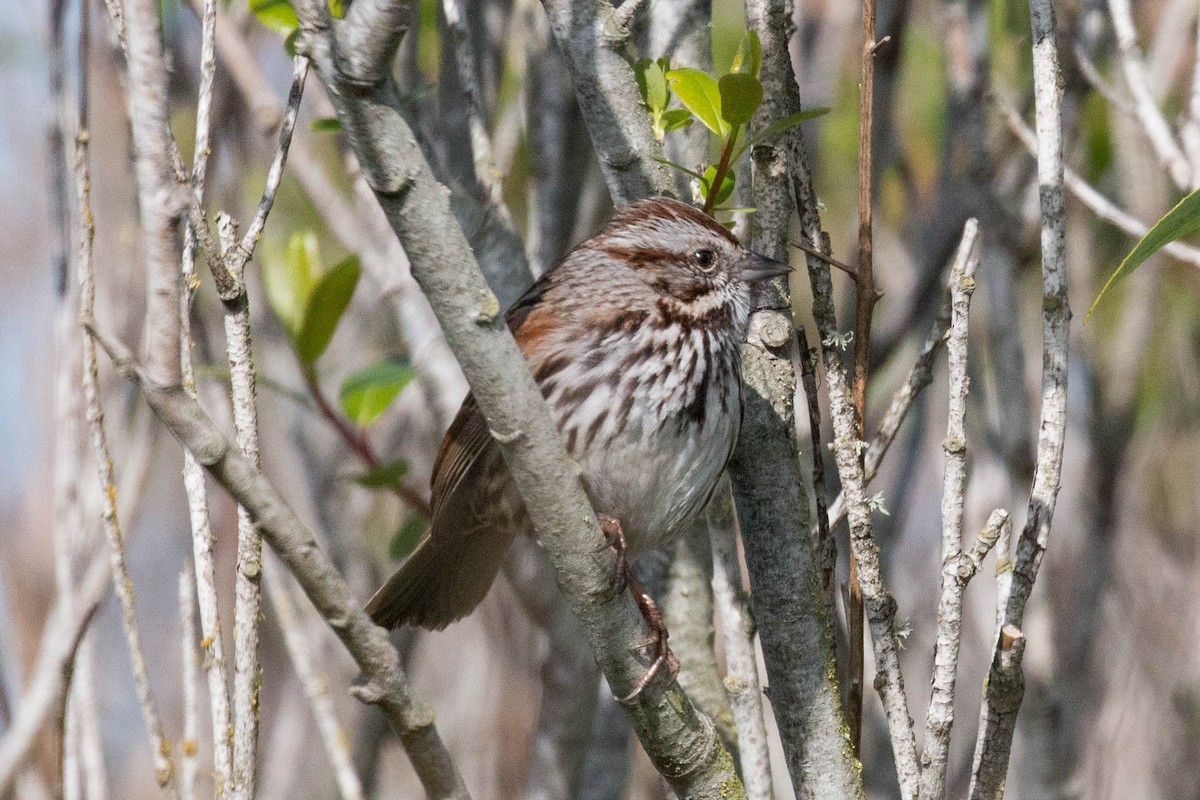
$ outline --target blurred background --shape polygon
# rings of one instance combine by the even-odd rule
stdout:
[[[1066,465],[1052,540],[1027,621],[1026,689],[1008,783],[1010,798],[1200,798],[1200,738],[1200,325],[1196,249],[1159,254],[1133,275],[1085,326],[1082,314],[1136,238],[1106,217],[1151,224],[1200,181],[1196,0],[1136,1],[1130,15],[1149,93],[1193,167],[1172,175],[1136,111],[1113,22],[1123,3],[1067,0],[1058,5],[1067,164],[1079,177],[1068,200],[1068,266],[1073,311]],[[869,416],[876,424],[930,326],[965,219],[979,217],[983,246],[972,313],[967,531],[980,529],[993,507],[1010,508],[1019,530],[1032,476],[1041,353],[1038,211],[1034,161],[1014,130],[1033,119],[1028,7],[1004,0],[879,0],[875,122],[877,317]],[[280,196],[249,274],[265,470],[330,549],[364,601],[405,552],[424,521],[412,503],[349,479],[365,466],[318,405],[314,391],[334,404],[345,377],[382,360],[404,366],[406,388],[363,434],[381,461],[406,461],[405,490],[425,497],[436,444],[466,389],[391,233],[361,186],[316,77],[310,76]],[[0,548],[0,735],[27,680],[56,590],[56,546],[86,554],[99,538],[99,486],[74,397],[55,378],[79,374],[72,273],[61,271],[77,235],[56,223],[55,125],[73,139],[80,16],[77,0],[65,5],[62,52],[56,56],[47,5],[4,0],[0,24]],[[420,694],[427,699],[476,799],[526,797],[540,708],[557,669],[589,671],[590,653],[555,650],[544,569],[536,552],[524,547],[478,612],[445,632],[396,637]],[[612,207],[539,4],[523,0],[477,0],[466,20],[498,175],[505,202],[535,274],[600,227]],[[151,681],[171,739],[183,738],[178,576],[192,553],[179,447],[102,357],[101,383]],[[928,699],[940,559],[940,501],[946,396],[944,358],[873,484],[888,512],[874,517],[888,581],[909,631],[903,656],[911,712],[920,724]],[[248,220],[261,192],[292,67],[270,3],[223,5],[207,205]],[[792,54],[805,106],[832,110],[803,128],[835,258],[854,263],[860,8],[856,3],[797,1]],[[92,5],[88,61],[99,320],[127,344],[140,341],[143,289],[123,78],[102,5]],[[115,601],[109,596],[89,630],[75,678],[88,698],[77,735],[93,742],[88,798],[157,796]],[[478,201],[461,87],[446,40],[441,2],[420,0],[396,72],[431,161],[468,200],[455,208],[474,242],[504,239]],[[263,607],[261,798],[341,797],[270,605]],[[299,623],[347,736],[364,797],[421,797],[411,766],[378,714],[346,695],[357,669],[319,620],[302,604]],[[287,336],[288,283],[301,267],[316,275],[355,254],[364,276],[310,387]],[[969,590],[950,775],[952,797],[966,793],[981,684],[991,652],[995,594],[991,559]],[[603,774],[585,773],[584,798],[658,798],[668,796],[601,687],[593,761]],[[186,0],[161,2],[171,66],[171,123],[188,160],[194,128],[200,22]],[[220,304],[206,274],[192,314],[198,393],[212,413],[230,429]],[[871,797],[899,796],[877,696],[868,690],[862,761]],[[210,486],[222,618],[232,618],[236,509]],[[705,4],[651,0],[633,37],[638,54],[670,54],[670,27]],[[743,7],[733,0],[712,0],[712,63],[725,70],[743,33]],[[16,796],[55,797],[57,745],[44,733]],[[795,317],[814,339],[806,280],[793,280]],[[502,303],[512,301],[528,276],[490,271]],[[853,294],[838,277],[843,321],[852,317]],[[775,770],[779,798],[791,796],[782,761]],[[53,64],[67,76],[62,94],[50,93]],[[78,518],[61,501],[74,486],[81,498]]]

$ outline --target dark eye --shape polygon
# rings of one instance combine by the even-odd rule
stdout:
[[[714,268],[716,261],[716,255],[714,251],[706,248],[695,251],[692,255],[692,261],[698,268],[705,272],[709,272]]]

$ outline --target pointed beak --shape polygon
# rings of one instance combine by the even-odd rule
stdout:
[[[744,282],[751,283],[757,282],[767,279],[786,275],[791,272],[792,268],[789,264],[772,259],[750,251],[746,251],[741,262],[740,276]]]

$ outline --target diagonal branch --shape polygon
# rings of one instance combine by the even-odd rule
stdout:
[[[360,700],[377,704],[397,731],[429,796],[464,800],[469,796],[433,724],[433,714],[413,693],[386,632],[370,621],[332,560],[275,489],[180,386],[158,388],[147,381],[146,373],[126,347],[98,332],[90,319],[84,323],[110,356],[119,374],[138,381],[146,400],[165,425],[250,515],[261,535],[289,567],[314,605],[365,674],[366,684],[353,690]]]
[[[674,195],[673,181],[662,159],[662,146],[654,136],[648,116],[641,112],[642,104],[631,64],[620,50],[629,36],[626,16],[642,4],[638,2],[623,3],[619,14],[608,0],[542,0],[553,32],[571,76],[582,113],[613,200],[618,206],[651,195]]]

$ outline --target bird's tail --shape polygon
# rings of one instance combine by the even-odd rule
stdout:
[[[380,588],[367,604],[366,610],[375,623],[390,629],[408,624],[437,631],[472,612],[484,598],[504,562],[513,537],[504,535],[493,529],[475,534],[433,538],[427,535],[397,572]]]

